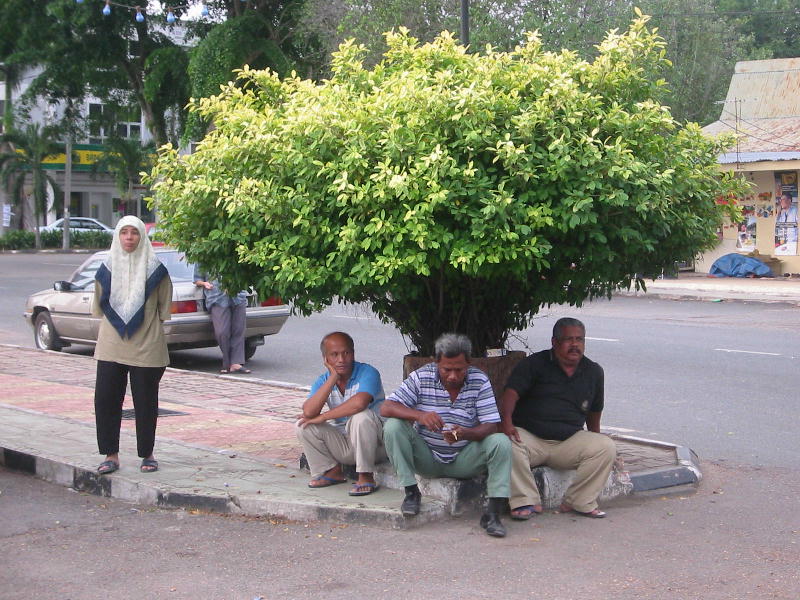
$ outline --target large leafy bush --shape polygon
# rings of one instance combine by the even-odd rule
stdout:
[[[201,100],[192,107],[216,126],[191,156],[181,156],[171,147],[163,148],[151,179],[168,239],[236,290],[252,283],[262,293],[278,293],[304,313],[339,299],[369,302],[380,316],[395,323],[422,352],[431,352],[433,340],[444,330],[468,333],[478,350],[503,345],[509,332],[525,325],[542,306],[552,303],[578,304],[629,284],[638,277],[655,276],[674,261],[690,259],[713,244],[723,209],[714,199],[735,189],[738,183],[720,177],[715,163],[722,144],[704,137],[696,125],[679,126],[659,101],[664,84],[650,76],[665,66],[663,45],[642,17],[623,34],[608,34],[593,62],[582,61],[572,52],[544,53],[535,34],[513,52],[468,53],[445,32],[432,44],[421,45],[405,32],[388,34],[385,60],[370,70],[362,65],[363,48],[345,43],[334,57],[332,78],[322,84],[245,69],[218,96]]]

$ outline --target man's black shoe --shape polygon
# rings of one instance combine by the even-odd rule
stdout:
[[[480,522],[481,527],[485,529],[488,534],[494,537],[505,537],[506,533],[506,529],[500,520],[498,513],[492,512],[487,512],[482,515]]]
[[[419,491],[411,491],[406,493],[406,495],[401,505],[401,513],[405,516],[415,516],[420,512],[421,494]]]

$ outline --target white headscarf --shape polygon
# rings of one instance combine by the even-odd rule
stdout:
[[[146,234],[144,223],[137,217],[129,215],[119,220],[115,229],[109,255],[104,264],[110,273],[110,288],[107,298],[107,305],[102,307],[106,315],[123,337],[132,335],[140,324],[141,316],[134,323],[130,323],[141,310],[155,282],[147,283],[158,269],[165,270],[155,253]],[[125,226],[134,226],[140,232],[140,242],[132,252],[127,252],[121,247],[120,232]],[[159,275],[159,282],[163,275]]]

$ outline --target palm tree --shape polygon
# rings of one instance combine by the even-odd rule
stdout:
[[[134,199],[133,187],[141,182],[140,173],[151,168],[155,155],[153,144],[142,145],[138,139],[132,139],[117,137],[110,137],[104,141],[104,151],[98,160],[92,164],[91,171],[93,179],[101,172],[110,172],[113,177],[121,198],[126,204]],[[141,216],[138,201],[136,207],[136,215]]]
[[[10,149],[0,153],[0,179],[10,191],[11,198],[25,210],[24,189],[26,181],[32,180],[35,242],[36,248],[42,248],[39,228],[42,218],[47,209],[47,186],[51,186],[57,199],[59,195],[59,188],[55,181],[45,169],[43,164],[46,158],[64,153],[63,145],[56,141],[56,130],[51,127],[41,127],[37,124],[29,123],[24,130],[13,130],[2,135],[0,139],[10,145]]]

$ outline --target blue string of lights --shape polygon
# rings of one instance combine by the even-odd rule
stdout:
[[[146,13],[145,9],[138,5],[134,6],[111,1],[112,0],[106,0],[101,12],[105,16],[111,15],[112,10],[112,6],[119,7],[129,11],[135,11],[135,20],[140,23],[144,22]],[[175,11],[191,7],[194,3],[188,4],[168,6],[165,10],[166,14],[166,23],[173,24],[177,19]],[[209,14],[208,8],[204,2],[200,6],[200,17],[207,17]],[[74,0],[78,4],[83,4],[86,0]]]

